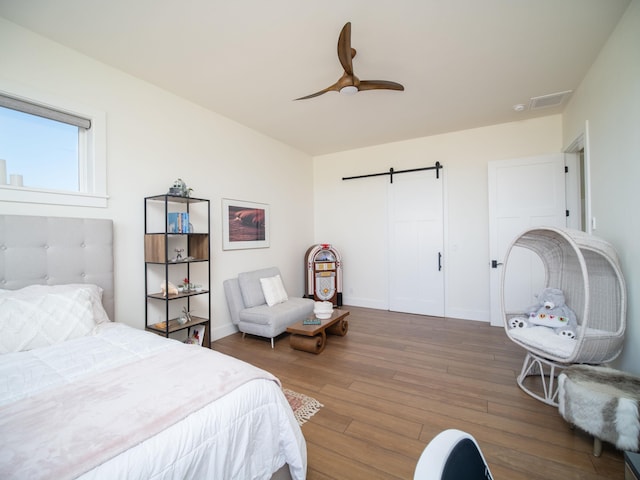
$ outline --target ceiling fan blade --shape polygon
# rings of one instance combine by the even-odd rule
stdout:
[[[339,60],[343,68],[348,75],[353,75],[352,59],[355,55],[355,51],[351,47],[351,23],[347,22],[341,31],[338,42],[337,49]]]
[[[335,84],[320,91],[294,100],[300,100],[313,98],[330,91],[338,91],[345,94],[352,94],[358,91],[365,90],[386,89],[391,90],[404,91],[404,86],[396,82],[381,80],[375,80],[361,81],[354,75],[352,61],[356,54],[356,50],[351,47],[351,23],[347,22],[342,29],[339,36],[337,47],[337,51],[340,63],[344,69],[344,73],[341,77]]]
[[[387,89],[391,90],[404,91],[404,86],[396,82],[391,81],[379,80],[361,80],[358,89],[359,91],[379,89]]]
[[[330,91],[339,91],[340,89],[337,83],[333,85],[315,93],[309,95],[294,99],[294,101],[299,100],[301,100],[313,98],[321,95]]]

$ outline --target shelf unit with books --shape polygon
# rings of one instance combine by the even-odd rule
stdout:
[[[145,326],[146,330],[168,337],[178,338],[186,332],[187,342],[200,344],[210,348],[211,340],[211,305],[209,285],[211,284],[210,261],[210,203],[208,199],[162,194],[145,198],[144,212],[145,301]],[[172,285],[180,289],[176,291],[167,287]]]

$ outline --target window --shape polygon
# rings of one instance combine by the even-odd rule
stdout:
[[[20,202],[106,207],[106,170],[104,140],[104,113],[76,107],[66,102],[32,94],[28,97],[0,90],[0,162],[0,200]]]

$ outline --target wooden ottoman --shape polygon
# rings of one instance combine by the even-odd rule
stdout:
[[[601,366],[574,365],[565,369],[558,377],[558,397],[560,413],[566,421],[594,436],[593,456],[600,456],[602,449],[602,441],[608,441],[621,450],[638,451],[640,435],[639,407],[640,399],[640,378],[621,371]]]

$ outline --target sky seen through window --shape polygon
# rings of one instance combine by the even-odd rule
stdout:
[[[0,158],[6,161],[6,183],[10,183],[10,174],[22,174],[24,187],[79,192],[79,127],[6,108],[0,106]]]

